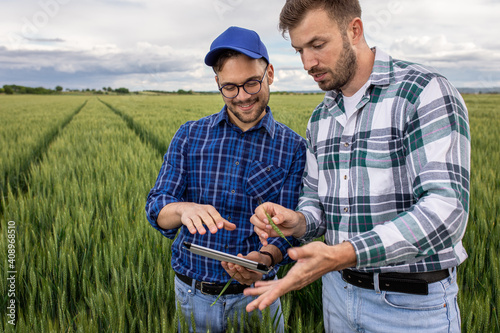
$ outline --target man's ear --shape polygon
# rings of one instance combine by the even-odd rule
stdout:
[[[349,25],[348,32],[351,39],[353,45],[357,44],[363,39],[364,29],[362,20],[358,17],[357,17],[353,19]]]
[[[270,86],[273,83],[274,79],[274,68],[272,64],[269,64],[267,68],[267,72],[268,82]]]

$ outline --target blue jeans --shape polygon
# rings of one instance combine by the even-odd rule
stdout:
[[[452,269],[448,278],[428,285],[429,295],[416,295],[393,292],[370,290],[353,286],[344,281],[338,271],[331,272],[323,276],[323,309],[325,332],[361,332],[365,333],[374,332],[402,332],[407,333],[452,332],[460,333],[460,314],[457,301],[458,286],[456,280],[456,269]]]
[[[176,307],[180,304],[182,314],[190,332],[193,332],[192,321],[191,314],[193,316],[196,332],[225,332],[231,324],[234,329],[236,321],[238,326],[234,331],[241,332],[246,331],[246,328],[242,329],[242,325],[250,325],[254,324],[257,328],[248,327],[250,332],[254,332],[260,325],[262,316],[262,312],[257,310],[251,313],[247,314],[245,309],[247,304],[251,302],[256,297],[246,296],[242,294],[226,295],[222,295],[216,303],[212,306],[210,305],[214,302],[218,295],[206,295],[202,293],[192,285],[188,285],[181,281],[175,276],[175,283]],[[279,298],[269,307],[271,320],[275,318],[280,321],[272,326],[276,328],[276,332],[284,332],[284,324],[280,301]],[[252,316],[256,316],[258,320],[252,320]],[[179,325],[179,332],[181,332],[181,325]],[[242,317],[247,319],[242,322]]]

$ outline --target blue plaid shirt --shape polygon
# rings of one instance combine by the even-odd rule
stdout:
[[[226,283],[230,277],[222,267],[219,261],[192,254],[181,245],[186,241],[235,255],[239,253],[245,255],[260,248],[261,244],[249,220],[258,204],[260,199],[277,203],[294,210],[300,193],[303,170],[305,165],[306,145],[305,140],[286,126],[275,121],[268,106],[267,113],[259,123],[251,129],[244,132],[229,121],[225,106],[219,113],[208,116],[196,121],[190,121],[180,127],[171,142],[155,185],[148,195],[146,207],[147,217],[151,225],[167,237],[175,240],[172,246],[172,266],[174,271],[200,281],[216,283]],[[162,208],[169,203],[182,201],[213,205],[223,217],[237,226],[235,231],[219,230],[215,235],[208,232],[204,235],[196,234],[192,235],[184,225],[179,229],[164,230],[157,225],[156,220]],[[285,257],[287,246],[285,239],[273,238],[269,243],[278,247]],[[268,275],[273,276],[276,272],[278,267]]]

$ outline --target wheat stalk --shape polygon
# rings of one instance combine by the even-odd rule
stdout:
[[[291,246],[289,247],[293,247],[293,246],[288,240],[280,229],[276,226],[271,217],[265,209],[264,209],[267,219],[270,224],[275,232],[282,238],[286,240],[286,242]],[[263,200],[259,199],[259,205],[262,205],[262,201]]]

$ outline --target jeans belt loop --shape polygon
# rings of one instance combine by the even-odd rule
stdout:
[[[374,273],[373,276],[373,281],[374,289],[378,295],[379,294],[381,293],[379,282],[379,273]]]

